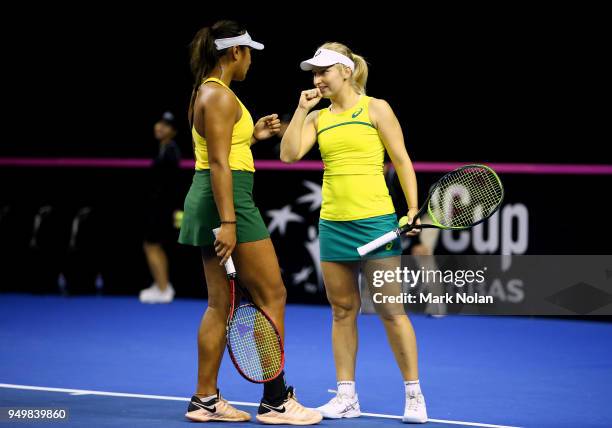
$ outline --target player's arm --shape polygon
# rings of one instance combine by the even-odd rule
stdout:
[[[322,98],[320,91],[317,88],[312,90],[302,91],[298,106],[285,132],[281,141],[281,149],[280,158],[283,162],[290,163],[300,160],[313,146],[316,142],[317,138],[316,127],[316,122],[318,115],[318,111],[309,112]]]
[[[223,88],[210,88],[201,98],[200,103],[195,107],[205,109],[204,124],[211,177],[211,183],[215,202],[221,221],[235,221],[236,217],[234,208],[232,176],[229,161],[229,156],[231,149],[231,138],[239,107],[234,96],[228,91]],[[222,223],[215,245],[216,254],[222,259],[221,264],[225,263],[231,254],[236,242],[236,224]]]
[[[406,149],[401,126],[391,107],[386,101],[372,98],[369,105],[370,118],[377,129],[380,137],[395,168],[405,197],[409,208],[408,215],[410,222],[418,210],[418,199],[416,175],[410,158]]]

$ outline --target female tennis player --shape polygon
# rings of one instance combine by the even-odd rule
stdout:
[[[299,160],[318,142],[325,168],[322,193],[323,198],[319,224],[320,256],[327,296],[333,310],[332,341],[338,387],[337,395],[326,404],[317,409],[327,418],[360,417],[360,408],[355,386],[355,368],[357,348],[357,327],[356,320],[360,307],[358,280],[360,258],[356,248],[397,227],[397,217],[383,174],[385,148],[398,174],[408,207],[407,215],[410,222],[418,211],[417,184],[413,167],[405,147],[401,127],[392,109],[386,101],[367,96],[365,92],[368,70],[365,60],[341,43],[326,43],[317,50],[314,57],[301,63],[301,69],[313,72],[314,89],[302,91],[296,111],[281,141],[281,161],[292,162]],[[403,422],[426,422],[427,416],[425,401],[420,389],[418,374],[416,338],[410,321],[403,311],[401,315],[381,314],[388,339],[404,379],[406,395]],[[382,264],[387,259],[399,267],[400,244],[397,240],[371,254]],[[330,99],[331,105],[327,108],[310,112],[322,98]]]
[[[249,112],[230,88],[231,81],[244,81],[251,63],[251,49],[262,50],[264,45],[252,40],[244,28],[232,21],[220,21],[209,27],[203,28],[196,34],[191,46],[191,66],[195,81],[189,111],[196,162],[196,169],[191,187],[185,199],[183,220],[179,242],[201,247],[206,281],[208,289],[208,306],[201,322],[198,337],[198,376],[197,389],[188,407],[186,418],[195,421],[248,421],[251,415],[235,408],[222,398],[217,387],[217,375],[226,343],[226,324],[230,303],[228,280],[223,266],[231,255],[243,284],[248,289],[255,303],[270,315],[283,337],[286,290],[282,281],[276,255],[266,227],[252,198],[254,164],[250,146],[256,141],[266,139],[279,132],[280,122],[275,114],[260,118],[255,125]],[[257,418],[262,423],[304,425],[318,423],[322,418],[319,412],[304,407],[297,402],[292,387],[286,387],[283,373],[274,380],[266,383]],[[215,241],[212,230],[220,225],[220,230]]]

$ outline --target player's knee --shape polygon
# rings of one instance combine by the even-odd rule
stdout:
[[[207,310],[211,309],[215,311],[228,312],[230,303],[229,296],[219,293],[209,293],[208,298],[208,303]]]
[[[279,282],[265,288],[265,292],[263,295],[264,305],[270,307],[280,307],[280,306],[284,307],[287,297],[287,292],[285,287],[281,280]]]
[[[351,320],[356,318],[359,311],[360,307],[359,301],[349,300],[342,300],[338,299],[340,300],[331,303],[334,321],[338,321]]]
[[[270,308],[275,308],[284,307],[286,301],[287,295],[286,289],[281,278],[263,278],[257,277],[245,279],[242,284],[246,287],[255,301],[260,306]]]
[[[225,306],[221,305],[217,306],[212,306],[208,305],[204,316],[212,320],[216,320],[217,322],[221,322],[225,323],[225,322],[229,316],[230,310],[229,306]]]
[[[401,326],[407,322],[407,316],[404,314],[394,309],[386,308],[386,310],[378,311],[378,315],[382,322],[391,326]]]

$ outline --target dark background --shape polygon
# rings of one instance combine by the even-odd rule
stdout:
[[[127,9],[128,4],[99,3],[75,6],[39,6],[5,16],[6,20],[20,23],[3,29],[5,44],[5,92],[13,94],[6,118],[20,137],[0,145],[0,156],[81,156],[144,157],[155,151],[151,136],[152,124],[166,108],[174,111],[182,121],[180,144],[187,157],[191,150],[185,114],[192,85],[187,47],[198,29],[220,18],[241,20],[255,39],[265,44],[265,51],[255,53],[247,80],[233,86],[255,118],[272,112],[292,113],[301,90],[311,86],[311,74],[299,70],[299,62],[311,56],[324,41],[342,41],[370,62],[369,95],[388,100],[402,123],[410,155],[416,160],[550,162],[605,162],[598,147],[610,138],[607,128],[604,135],[602,102],[607,102],[600,79],[607,74],[605,40],[609,37],[602,11],[528,5],[521,7],[434,5],[427,9],[408,4],[378,2],[367,5],[347,4],[335,10],[328,3],[267,3],[246,8],[239,3],[211,6],[203,2],[193,5],[176,3]],[[273,143],[254,149],[257,157],[274,157]]]
[[[267,47],[255,53],[247,80],[232,86],[255,118],[274,112],[282,115],[294,111],[300,91],[312,86],[310,73],[299,71],[299,61],[308,58],[325,41],[342,41],[370,63],[368,94],[389,101],[403,126],[408,151],[414,161],[585,163],[610,164],[607,95],[604,83],[610,74],[607,65],[609,32],[602,10],[550,7],[433,6],[427,10],[396,3],[344,4],[342,10],[332,10],[328,3],[260,4],[247,10],[237,3],[211,7],[173,3],[126,9],[129,5],[102,3],[72,6],[26,6],[30,9],[3,14],[4,128],[0,156],[148,158],[158,151],[152,132],[154,122],[169,108],[180,118],[179,144],[186,160],[192,157],[186,114],[192,84],[187,46],[198,29],[221,18],[243,21],[252,37]],[[0,168],[0,258],[3,272],[0,291],[56,291],[59,272],[65,273],[71,293],[92,292],[95,274],[103,273],[105,292],[135,294],[150,283],[142,249],[142,220],[149,173],[148,169]],[[524,203],[529,209],[529,254],[609,254],[611,236],[607,228],[567,227],[571,221],[601,224],[601,216],[609,212],[610,176],[503,176],[508,204]],[[266,221],[265,211],[293,203],[304,191],[302,180],[320,181],[320,173],[259,171],[255,194]],[[204,296],[198,250],[169,243],[171,274],[179,295]],[[302,247],[308,228],[290,224],[288,237],[272,236],[278,251],[296,263],[306,259]],[[93,209],[80,252],[70,251],[68,241],[72,219],[85,206]],[[54,209],[45,226],[42,250],[30,247],[34,216],[46,205]],[[277,159],[277,138],[253,146],[255,159]],[[307,296],[297,287],[290,292],[290,299],[324,300],[323,295]],[[419,174],[422,193],[440,174]],[[179,194],[185,195],[192,173],[184,169]],[[313,226],[317,216],[302,212]],[[292,263],[281,259],[284,268]]]

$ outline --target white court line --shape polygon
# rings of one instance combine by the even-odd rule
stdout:
[[[175,401],[190,401],[190,398],[166,396],[141,394],[124,393],[73,389],[59,388],[32,386],[24,385],[6,384],[0,383],[0,388],[5,388],[53,392],[59,392],[68,393],[72,395],[93,395],[118,397],[137,398],[151,399]],[[521,427],[479,423],[471,422],[443,420],[429,418],[428,421],[433,422],[450,424],[490,428],[519,428]],[[401,419],[401,416],[362,412],[361,415],[382,418]],[[233,401],[229,401],[231,404],[254,407],[258,407],[259,403]]]

